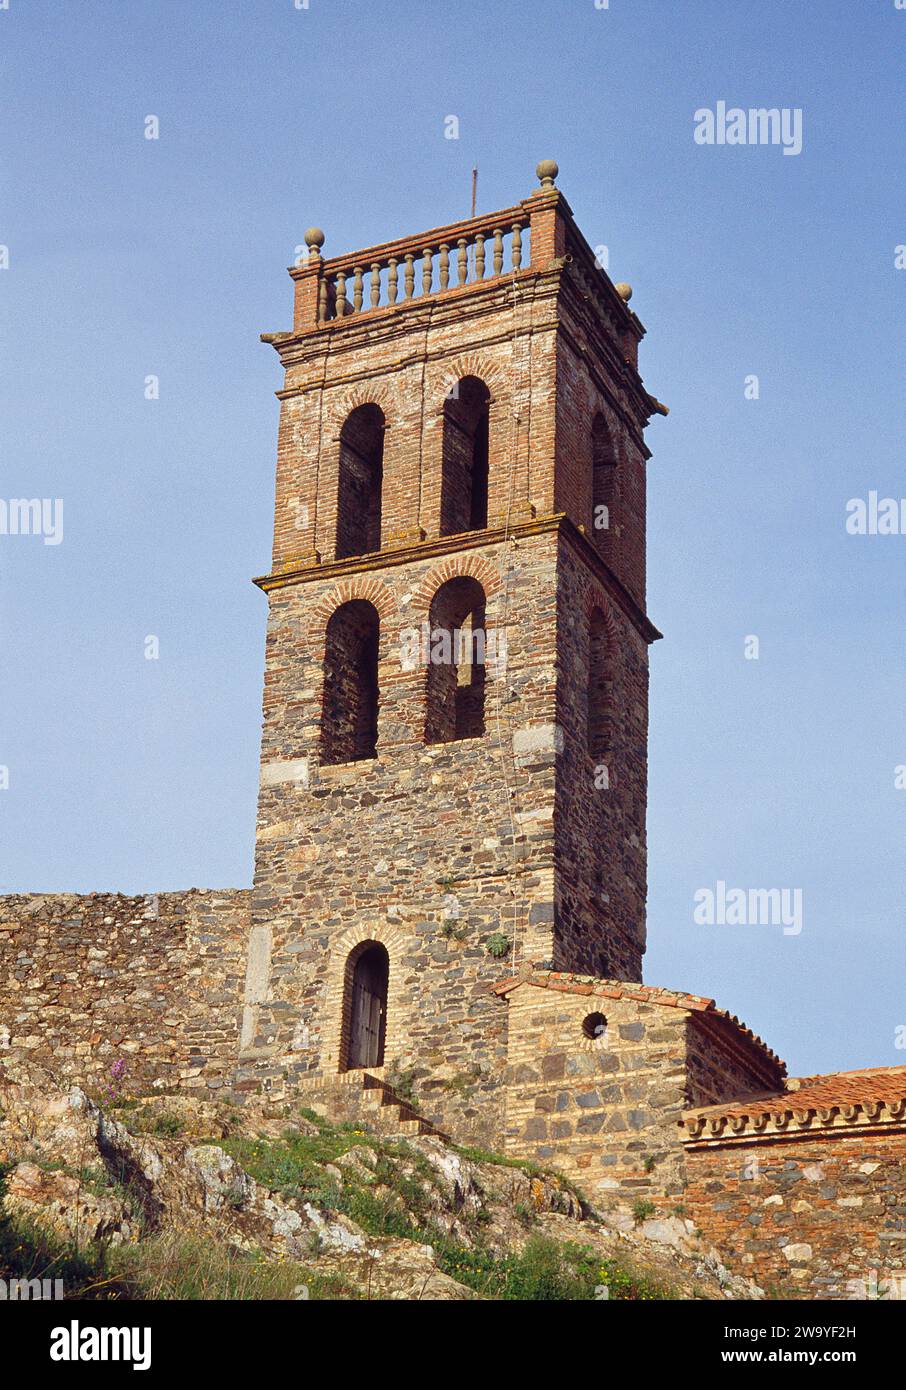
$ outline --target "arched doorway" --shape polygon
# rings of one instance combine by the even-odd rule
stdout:
[[[389,960],[387,950],[381,943],[373,942],[357,948],[351,953],[347,964],[344,1006],[344,1032],[345,1040],[341,1070],[382,1066],[384,1057]]]

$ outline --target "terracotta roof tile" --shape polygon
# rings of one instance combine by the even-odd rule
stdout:
[[[721,1119],[750,1119],[764,1115],[786,1117],[811,1113],[828,1115],[834,1111],[853,1111],[858,1108],[876,1107],[880,1104],[898,1108],[906,1104],[906,1066],[864,1069],[798,1078],[789,1078],[783,1091],[769,1092],[743,1099],[694,1108],[685,1112],[684,1121],[717,1121]]]

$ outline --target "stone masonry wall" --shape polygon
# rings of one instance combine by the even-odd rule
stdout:
[[[502,1125],[501,1085],[505,1061],[505,1007],[490,991],[507,966],[488,952],[489,939],[498,932],[524,950],[550,955],[554,913],[553,858],[555,632],[548,595],[555,589],[557,537],[555,530],[524,539],[517,556],[498,543],[480,545],[444,559],[424,559],[342,579],[319,579],[272,592],[258,827],[252,956],[263,963],[252,985],[238,1085],[251,1090],[306,1086],[338,1071],[345,962],[354,948],[367,939],[382,940],[390,958],[385,1047],[385,1067],[414,1075],[418,1108],[446,1131],[487,1143]],[[472,576],[485,590],[488,645],[507,634],[506,674],[489,660],[485,686],[486,734],[449,743],[426,743],[427,666],[402,654],[401,631],[420,632],[439,584],[458,575]],[[377,758],[333,766],[318,762],[324,633],[330,613],[347,598],[366,598],[380,613]],[[507,787],[520,777],[516,796]]]
[[[558,678],[557,723],[563,737],[556,800],[557,925],[554,968],[626,980],[641,979],[646,937],[647,860],[646,841],[648,685],[647,641],[609,595],[584,554],[585,542],[563,539],[560,548],[557,599],[558,631]],[[595,610],[603,614],[608,632],[607,656],[610,751],[601,757],[591,755],[588,742],[588,684],[591,619]]]
[[[249,920],[249,891],[195,891],[138,897],[105,894],[17,895],[0,898],[0,1050],[34,1059],[67,1080],[98,1089],[109,1079],[112,1064],[125,1060],[124,1092],[155,1086],[214,1091],[228,1084],[235,1064]]]
[[[676,1135],[684,1104],[686,1011],[623,998],[609,999],[593,994],[524,985],[509,994],[509,1055],[506,1122],[506,1152],[552,1165],[574,1180],[592,1203],[603,1208],[650,1200],[668,1210],[682,1199],[682,1155]],[[600,1010],[606,1018],[606,1032],[592,1039],[583,1035],[583,1019]]]
[[[689,1215],[720,1251],[722,1260],[735,1272],[753,1278],[767,1291],[779,1297],[816,1299],[875,1298],[897,1287],[902,1298],[906,1279],[906,1133],[836,1136],[829,1133],[821,1138],[764,1144],[738,1143],[686,1152],[687,1186],[682,1200]]]

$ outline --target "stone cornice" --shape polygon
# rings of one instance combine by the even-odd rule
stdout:
[[[485,530],[435,538],[389,547],[365,556],[324,562],[301,564],[290,563],[287,567],[253,579],[253,583],[267,593],[289,587],[325,580],[336,580],[355,574],[368,573],[478,548],[499,545],[513,538],[517,540],[540,535],[560,533],[585,560],[603,586],[648,643],[658,640],[662,635],[600,557],[585,536],[563,512],[504,526],[496,526]]]
[[[410,336],[415,330],[441,326],[450,318],[461,324],[463,303],[467,299],[469,319],[493,312],[511,312],[513,286],[517,288],[517,304],[524,303],[530,291],[532,302],[542,296],[546,286],[554,299],[562,276],[562,266],[558,264],[551,268],[525,268],[511,274],[476,284],[452,286],[446,290],[369,310],[364,314],[324,321],[313,330],[297,333],[261,334],[261,340],[275,347],[285,368],[309,360],[319,360],[328,350],[333,357],[360,349],[363,338],[371,346],[376,342]],[[520,325],[520,334],[536,331],[536,324]],[[513,328],[509,327],[500,337],[511,337]],[[557,325],[553,316],[549,327],[552,331]]]

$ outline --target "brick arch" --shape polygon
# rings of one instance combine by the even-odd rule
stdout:
[[[360,574],[351,576],[320,596],[313,605],[309,628],[312,635],[323,640],[327,624],[330,618],[339,607],[352,600],[363,600],[372,604],[378,613],[382,625],[396,613],[397,607],[395,599],[386,584],[373,574]]]
[[[427,613],[438,589],[449,580],[463,577],[475,579],[482,587],[489,600],[501,590],[502,582],[497,567],[483,557],[472,553],[451,556],[432,569],[420,583],[412,598],[412,607]]]
[[[501,396],[508,382],[507,374],[497,363],[476,352],[470,352],[455,357],[448,365],[440,367],[442,380],[452,382],[471,376],[478,378],[487,386],[492,402]],[[443,396],[437,406],[438,412],[442,412],[444,407]]]
[[[619,641],[619,629],[613,615],[611,600],[602,590],[588,588],[585,593],[583,608],[584,621],[587,627],[595,613],[600,613],[604,620],[608,641],[613,647]]]
[[[375,405],[383,412],[385,432],[391,428],[398,417],[395,392],[382,382],[377,381],[357,384],[331,403],[326,433],[329,438],[338,443],[343,426],[351,413],[363,405]]]
[[[399,928],[382,922],[370,928],[361,926],[349,928],[330,944],[329,962],[325,982],[321,1015],[324,1021],[323,1028],[322,1065],[325,1072],[339,1072],[349,1020],[349,1000],[346,986],[349,958],[375,944],[383,944],[389,958],[385,1047],[385,1059],[399,1053],[405,1033],[404,1004],[404,988],[401,973],[402,956],[406,938]]]
[[[330,944],[330,969],[333,965],[335,952],[345,962],[351,952],[358,946],[379,943],[384,945],[393,961],[396,952],[397,958],[406,938],[400,928],[384,923],[380,923],[371,928],[356,926],[349,928]]]

